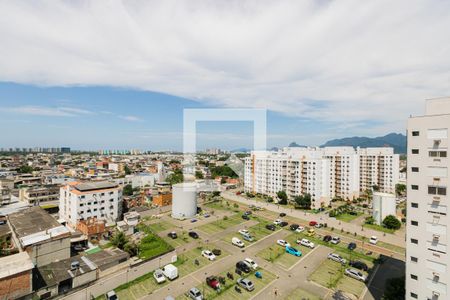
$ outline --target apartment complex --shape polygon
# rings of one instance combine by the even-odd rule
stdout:
[[[0,207],[11,203],[11,195],[12,191],[14,188],[14,180],[9,178],[4,177],[0,177]]]
[[[278,191],[285,191],[291,200],[297,195],[308,194],[312,195],[312,208],[318,208],[328,205],[331,199],[335,198],[352,199],[357,197],[366,190],[376,185],[381,192],[394,193],[399,174],[399,156],[393,152],[393,148],[378,148],[356,149],[348,147],[302,148],[284,148],[278,151],[255,151],[245,160],[244,181],[244,188],[245,192],[259,193],[275,197]]]
[[[448,171],[450,167],[450,161],[448,157],[448,149],[449,145],[448,134],[450,127],[450,98],[427,99],[426,106],[426,115],[417,117],[411,117],[408,121],[408,165],[407,176],[408,180],[407,195],[408,212],[407,217],[407,252],[406,275],[406,299],[450,299],[447,289],[450,283],[450,278],[448,246],[448,241],[450,220],[448,215],[448,190],[450,183]]]
[[[19,199],[28,203],[32,205],[39,205],[49,201],[56,201],[59,199],[60,189],[59,185],[47,185],[43,186],[39,186],[25,187],[20,188],[19,193]]]
[[[73,228],[77,227],[78,222],[92,218],[109,222],[115,222],[121,217],[122,209],[122,191],[116,183],[112,182],[92,182],[86,183],[72,182],[60,188],[60,200],[59,209],[60,218]]]

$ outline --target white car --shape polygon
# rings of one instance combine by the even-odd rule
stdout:
[[[330,253],[327,258],[340,263],[344,265],[347,261],[339,255],[334,253]]]
[[[289,246],[290,248],[290,244],[286,241],[281,239],[279,240],[277,240],[277,244],[284,247]]]
[[[240,229],[238,232],[242,235],[249,235],[249,231],[246,229]]]
[[[166,279],[164,275],[162,270],[160,269],[156,269],[153,274],[153,276],[158,284],[162,283],[166,281]]]
[[[273,222],[274,224],[279,226],[282,222],[282,220],[281,219],[277,219]]]
[[[300,233],[304,231],[306,229],[302,226],[299,226],[295,231],[295,232]]]
[[[258,264],[256,262],[249,258],[245,258],[244,260],[244,264],[245,263],[254,270],[256,270],[258,268]]]
[[[330,242],[330,243],[335,244],[335,245],[340,243],[340,241],[341,241],[339,237],[333,237]]]
[[[315,244],[307,239],[301,239],[303,240],[298,240],[297,243],[303,246],[308,247],[312,249],[315,247]]]
[[[372,236],[369,241],[370,244],[376,245],[378,241],[378,240],[376,236]]]
[[[238,238],[237,237],[233,237],[232,240],[232,244],[240,248],[246,247],[245,246],[245,244]]]
[[[210,260],[211,261],[215,260],[216,258],[216,257],[211,251],[207,250],[203,250],[201,253],[203,257],[204,257]]]
[[[349,268],[345,270],[345,275],[346,275],[353,278],[363,282],[365,282],[367,278],[366,277],[366,276],[357,270],[355,269],[351,269]]]

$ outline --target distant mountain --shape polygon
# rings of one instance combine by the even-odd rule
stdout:
[[[403,154],[406,153],[406,145],[407,143],[405,135],[396,133],[391,133],[385,136],[372,138],[366,137],[350,137],[339,139],[330,140],[320,147],[344,146],[348,146],[365,148],[370,147],[381,147],[385,146],[394,148],[395,153]]]
[[[307,146],[297,144],[296,142],[291,142],[288,147],[305,147]]]

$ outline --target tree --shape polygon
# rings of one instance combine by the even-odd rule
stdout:
[[[123,195],[128,196],[134,195],[133,194],[133,190],[132,185],[128,184],[129,185],[124,186],[123,191]]]
[[[286,192],[284,191],[279,191],[277,194],[278,199],[279,199],[278,203],[284,205],[288,204],[287,203],[288,198]]]
[[[378,185],[374,185],[373,184],[372,189],[374,192],[379,192],[380,189]]]
[[[236,178],[239,176],[227,165],[223,165],[225,166],[219,166],[211,167],[210,169],[212,178],[221,177],[225,177]]]
[[[203,173],[200,171],[196,171],[195,174],[196,179],[204,179]]]
[[[217,197],[221,195],[220,191],[214,191],[212,194],[213,197]]]
[[[397,230],[398,229],[401,227],[401,223],[396,217],[392,215],[388,215],[383,221],[383,225],[384,224],[386,228],[391,229]]]
[[[303,209],[310,209],[311,207],[311,195],[309,194],[305,194],[303,195],[299,195],[294,198],[294,200],[299,207]]]
[[[166,180],[168,182],[172,185],[183,182],[184,181],[184,177],[181,169],[175,169],[174,172],[167,177]]]
[[[365,224],[371,225],[375,223],[375,219],[371,216],[367,217],[365,219]]]
[[[26,173],[30,173],[33,172],[34,169],[30,166],[26,165],[22,165],[21,167],[17,169],[17,172],[22,174]]]
[[[127,238],[123,232],[119,231],[117,231],[113,236],[111,239],[111,244],[116,247],[123,250],[125,245],[128,241],[127,242]]]
[[[124,246],[123,250],[128,253],[131,255],[129,256],[133,256],[137,255],[138,249],[137,245],[133,242],[127,242]]]
[[[391,278],[386,280],[385,290],[383,295],[382,298],[384,300],[390,300],[405,299],[405,277],[400,277],[396,278]]]
[[[403,195],[404,195],[404,194],[406,190],[406,185],[404,184],[399,184],[401,183],[397,184],[396,185],[395,187],[396,193],[398,196]]]
[[[127,166],[129,165],[125,165],[124,167],[124,171],[126,175],[130,175],[131,173],[131,169]]]

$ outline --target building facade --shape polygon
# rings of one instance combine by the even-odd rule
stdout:
[[[60,218],[73,228],[76,228],[79,221],[86,220],[90,218],[95,218],[99,220],[104,220],[108,222],[115,222],[121,217],[122,211],[122,190],[115,182],[93,182],[85,183],[73,182],[61,187],[60,192],[59,212]]]
[[[245,160],[244,181],[244,191],[263,194],[275,197],[279,191],[285,191],[291,201],[296,195],[310,194],[312,198],[312,208],[319,208],[329,205],[330,200],[334,198],[351,199],[358,197],[369,186],[377,185],[381,192],[391,193],[395,192],[395,186],[398,181],[399,163],[399,156],[393,152],[393,148],[378,148],[356,149],[349,147],[299,148],[284,148],[278,151],[255,151]],[[370,169],[366,165],[369,156],[378,157],[371,162],[377,171],[371,172],[365,172]],[[386,173],[390,175],[388,179],[383,177]]]
[[[450,183],[448,171],[450,167],[450,161],[448,157],[448,150],[449,144],[448,135],[450,127],[450,98],[427,99],[425,116],[411,117],[408,121],[408,152],[407,159],[408,163],[407,178],[407,241],[406,272],[406,299],[450,299],[448,288],[450,281],[450,272],[449,268],[450,260],[448,252],[449,227],[450,221],[448,214],[449,189]]]

